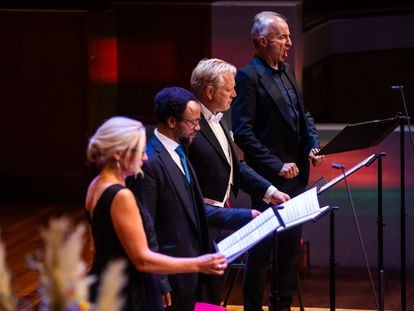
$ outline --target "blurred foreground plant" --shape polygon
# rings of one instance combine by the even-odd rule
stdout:
[[[16,300],[12,292],[11,287],[11,277],[6,264],[6,253],[4,245],[0,239],[0,311],[14,311],[16,308]]]
[[[40,232],[45,244],[44,256],[43,260],[35,259],[30,259],[30,265],[40,272],[40,290],[41,296],[40,311],[61,311],[76,310],[85,311],[89,310],[88,296],[89,292],[89,285],[93,282],[93,278],[87,275],[86,265],[82,258],[82,251],[84,244],[84,237],[86,229],[85,225],[80,223],[73,229],[69,218],[66,217],[54,218],[50,220],[48,228],[42,228]]]

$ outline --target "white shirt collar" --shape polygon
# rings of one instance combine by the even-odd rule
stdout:
[[[214,122],[219,123],[223,115],[223,113],[221,112],[215,113],[217,114],[212,113],[209,109],[202,104],[201,105],[202,112],[205,118],[209,123],[213,123]]]
[[[171,153],[175,153],[175,149],[177,148],[179,144],[175,141],[161,133],[155,127],[154,132],[154,134],[160,141],[165,148]]]

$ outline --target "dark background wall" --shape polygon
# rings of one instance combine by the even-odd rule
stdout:
[[[191,70],[201,58],[215,56],[212,52],[213,35],[211,18],[213,2],[199,2],[167,4],[159,2],[137,3],[130,1],[92,2],[15,2],[3,2],[0,6],[0,33],[2,40],[0,69],[1,135],[1,173],[0,195],[2,199],[82,199],[91,171],[85,164],[85,149],[89,135],[103,119],[115,114],[126,115],[137,118],[148,124],[153,123],[152,98],[160,88],[169,85],[188,87]],[[319,123],[350,123],[389,116],[401,108],[398,95],[387,90],[391,82],[404,84],[410,111],[414,111],[412,96],[414,47],[339,51],[332,50],[321,58],[303,63],[300,73],[307,106]],[[302,8],[299,12],[304,36],[332,21],[344,19],[357,21],[370,16],[393,16],[397,22],[399,17],[413,14],[414,8],[409,1],[378,1],[375,6],[353,2],[295,1]],[[408,30],[392,34],[391,40],[410,35]],[[310,44],[305,40],[306,45],[302,51],[305,55]],[[381,33],[374,33],[381,38]]]
[[[20,1],[0,3],[0,37],[2,41],[0,52],[0,147],[0,200],[83,200],[87,184],[95,172],[85,164],[85,150],[89,136],[104,119],[115,114],[138,118],[148,125],[154,124],[152,98],[158,90],[168,85],[188,87],[191,71],[200,59],[206,57],[222,57],[239,67],[251,57],[252,50],[248,35],[250,20],[260,7],[276,7],[287,4],[295,46],[290,59],[302,84],[306,105],[316,119],[324,145],[346,124],[389,117],[402,110],[400,94],[390,91],[391,84],[404,84],[409,113],[414,114],[413,38],[414,6],[411,1],[379,0],[374,4],[351,0],[345,1],[304,0],[299,1],[238,2],[234,3],[206,2],[176,3],[117,1],[48,2]],[[312,169],[312,182],[323,175],[328,181],[336,175],[328,163],[339,162],[351,167],[373,152],[386,151],[388,155],[384,161],[384,185],[386,233],[385,241],[387,265],[398,266],[399,196],[399,154],[398,133],[395,132],[376,148],[330,156],[325,167]],[[376,167],[362,170],[350,178],[371,262],[375,262],[376,230]],[[337,218],[338,260],[342,266],[363,266],[345,188],[340,185],[321,198],[321,202],[342,206]],[[328,265],[328,218],[305,226],[304,238],[310,243],[312,265]],[[407,173],[407,205],[413,207],[414,174]],[[413,171],[413,153],[406,133],[407,172]],[[249,207],[249,197],[241,192],[236,205]],[[410,251],[408,263],[409,269],[413,268],[413,257]],[[411,212],[406,220],[410,225],[413,221]],[[408,225],[408,236],[412,236],[412,226]],[[241,21],[237,16],[250,16]],[[250,12],[248,5],[257,7]]]
[[[12,197],[21,199],[39,197],[76,197],[83,191],[81,183],[84,177],[84,155],[83,151],[86,137],[86,123],[87,75],[85,21],[86,14],[82,12],[0,11],[0,36],[2,40],[0,51],[0,90],[1,116],[0,129],[2,134],[0,139],[1,151],[0,161],[4,164],[1,166],[0,197],[5,198]]]

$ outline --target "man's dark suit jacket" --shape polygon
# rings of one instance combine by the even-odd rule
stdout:
[[[201,130],[194,139],[188,150],[190,160],[197,174],[204,197],[218,201],[223,201],[226,193],[230,171],[230,166],[217,138],[204,117],[202,116],[200,123]],[[231,150],[233,166],[233,180],[232,193],[236,196],[240,188],[250,194],[262,199],[264,195],[271,183],[257,173],[247,165],[245,161],[239,161],[231,135],[224,121],[222,119],[220,123],[223,129]]]
[[[153,250],[170,256],[183,257],[192,257],[215,251],[208,236],[207,220],[209,226],[227,229],[237,229],[252,219],[250,209],[242,212],[237,212],[232,209],[215,208],[204,204],[196,174],[190,162],[189,164],[193,189],[192,193],[184,175],[157,137],[153,135],[147,145],[148,160],[143,164],[144,177],[136,182],[129,180],[128,186],[134,191],[143,207],[149,210],[155,224],[155,229],[158,247],[155,242]],[[175,295],[182,296],[190,295],[196,291],[200,276],[196,273],[168,275],[168,281],[161,276],[161,285],[164,291],[172,289]]]
[[[236,89],[237,95],[232,106],[232,125],[235,141],[244,152],[246,162],[260,174],[269,180],[279,189],[292,195],[299,190],[305,188],[309,177],[309,166],[308,155],[311,148],[320,146],[313,118],[304,108],[301,93],[293,72],[287,63],[282,63],[282,68],[285,68],[287,76],[295,90],[299,101],[300,131],[297,130],[291,119],[288,105],[275,83],[270,69],[259,57],[255,56],[250,63],[237,72],[236,79]],[[301,174],[290,180],[277,176],[284,163],[296,162]]]
[[[135,190],[144,208],[149,210],[154,220],[156,233],[160,252],[170,256],[183,257],[192,257],[213,251],[209,244],[207,221],[203,200],[196,178],[192,178],[193,192],[190,188],[183,174],[157,137],[153,135],[147,145],[148,160],[143,164],[144,177]],[[194,293],[197,288],[199,273],[194,273],[168,275],[168,279],[174,293],[179,296],[185,296]],[[190,172],[196,176],[190,164]]]
[[[197,174],[204,197],[221,202],[224,200],[229,180],[229,176],[231,168],[219,142],[203,115],[200,121],[201,130],[196,136],[188,149],[189,158]],[[271,184],[248,167],[244,161],[239,161],[230,133],[223,120],[220,123],[223,129],[229,145],[231,152],[233,167],[233,182],[232,191],[236,196],[240,188],[255,196],[263,197],[267,189]],[[220,217],[224,222],[221,226],[209,229],[210,237],[218,242],[230,233],[220,229],[228,229],[232,230],[240,228],[244,224],[243,219],[251,220],[251,209],[239,208],[218,208],[210,207],[217,212],[223,212],[228,211],[234,217]],[[224,277],[210,277],[207,282],[211,285],[206,287],[206,301],[215,304],[219,304],[221,300],[221,293],[224,283]],[[211,215],[209,215],[209,225],[214,226]]]

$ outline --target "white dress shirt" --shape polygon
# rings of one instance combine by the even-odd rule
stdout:
[[[160,140],[161,144],[165,147],[167,151],[170,155],[173,160],[177,165],[183,173],[185,176],[185,172],[181,162],[181,160],[177,152],[175,151],[179,144],[173,140],[162,134],[155,128],[154,131],[154,135]]]
[[[233,183],[233,167],[231,150],[226,136],[223,129],[219,123],[223,114],[221,112],[214,114],[207,108],[202,104],[201,105],[202,113],[207,122],[215,135],[220,144],[228,162],[231,168],[230,172],[229,181],[224,199],[222,202],[216,201],[209,198],[204,198],[204,202],[211,205],[215,206],[224,207],[226,201],[229,199],[230,195],[231,187]],[[277,189],[274,185],[270,185],[267,190],[263,198],[263,202],[270,203],[270,199],[273,194]]]
[[[230,166],[229,182],[228,183],[225,195],[224,200],[220,202],[213,200],[209,198],[204,198],[205,203],[215,206],[224,207],[226,201],[229,199],[230,195],[231,187],[233,183],[233,167],[232,156],[230,146],[224,131],[219,122],[221,121],[222,113],[213,114],[208,108],[201,104],[202,113],[207,122],[215,135],[219,143]]]

